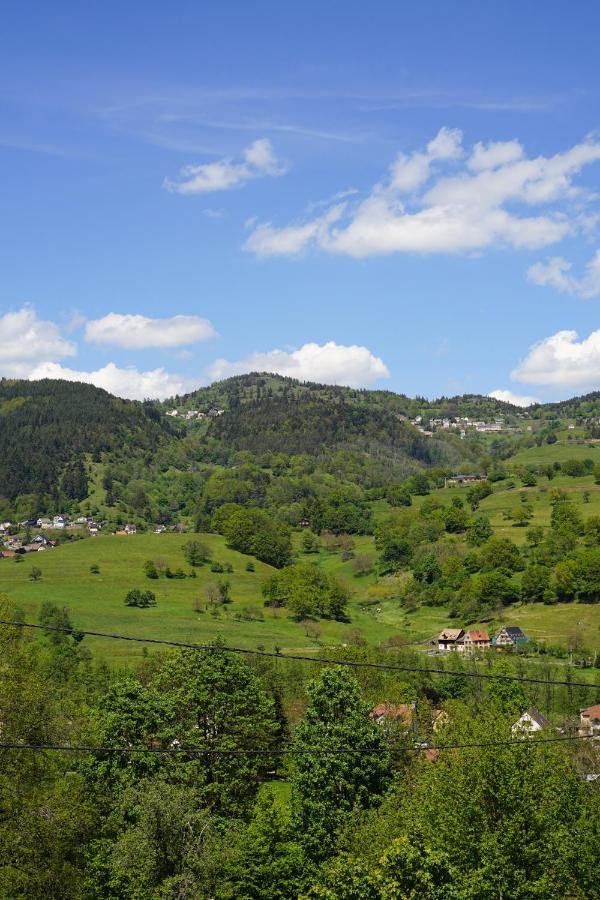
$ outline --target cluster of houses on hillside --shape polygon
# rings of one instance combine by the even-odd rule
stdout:
[[[518,427],[506,425],[504,418],[499,417],[490,422],[475,420],[468,417],[444,417],[425,420],[420,416],[416,416],[411,422],[422,434],[431,435],[437,430],[453,430],[459,432],[461,438],[465,439],[467,430],[471,429],[479,433],[515,432],[519,431]]]
[[[175,408],[167,411],[166,415],[170,417],[183,419],[187,421],[195,419],[215,418],[223,415],[224,411],[223,409],[216,407],[210,407],[206,412],[193,409],[190,410],[180,411]]]
[[[526,643],[528,639],[519,626],[504,626],[492,639],[486,630],[479,629],[465,630],[461,628],[446,628],[431,642],[439,652],[455,652],[470,654],[487,650],[491,648],[500,649],[508,647],[515,647]]]
[[[54,548],[57,542],[49,536],[50,532],[67,529],[72,530],[87,530],[90,536],[94,536],[98,534],[102,526],[92,517],[82,515],[72,520],[66,515],[33,517],[18,523],[7,521],[0,523],[0,558],[11,558],[18,554],[43,551]],[[34,529],[39,531],[32,537],[28,537]],[[28,535],[27,539],[23,534]]]
[[[395,731],[399,729],[412,739],[414,747],[422,751],[425,758],[431,762],[437,762],[440,750],[422,738],[429,734],[437,735],[451,720],[447,710],[432,708],[423,719],[423,711],[419,715],[415,701],[411,703],[381,703],[371,710],[369,717],[377,724],[387,731]],[[563,735],[574,735],[600,742],[600,703],[579,710],[579,719],[569,718],[554,726],[536,707],[529,707],[510,727],[514,739],[525,739],[533,737],[542,731],[554,730]],[[580,773],[583,780],[590,783],[600,779],[600,773],[584,770]]]
[[[67,515],[33,517],[15,524],[9,521],[0,522],[0,558],[11,558],[17,555],[51,549],[56,546],[57,542],[52,536],[52,532],[66,529],[70,530],[87,530],[89,536],[94,537],[98,535],[102,529],[102,524],[93,517],[82,515],[72,519]],[[118,536],[125,536],[137,534],[137,526],[132,523],[128,523],[112,533]],[[157,524],[153,530],[155,534],[163,534],[168,530],[164,524]],[[183,530],[181,526],[175,525],[173,530],[178,531]]]

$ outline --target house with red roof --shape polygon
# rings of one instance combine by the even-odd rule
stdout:
[[[596,704],[587,708],[580,710],[580,715],[579,736],[592,736],[596,738],[600,738],[600,704]]]
[[[488,649],[491,645],[490,637],[486,630],[474,629],[465,632],[458,645],[458,649],[465,653],[471,654],[477,651],[482,651]]]

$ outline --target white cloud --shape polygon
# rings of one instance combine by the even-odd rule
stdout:
[[[585,228],[589,219],[582,209],[592,196],[572,182],[586,165],[600,160],[600,143],[590,138],[562,153],[549,157],[526,158],[518,140],[475,145],[465,161],[460,132],[443,128],[424,150],[398,156],[385,180],[375,185],[366,199],[354,206],[347,204],[330,222],[323,216],[283,228],[258,224],[245,243],[245,249],[263,255],[295,255],[308,246],[316,246],[329,252],[346,254],[356,258],[395,253],[470,253],[497,246],[536,249],[552,244]],[[533,207],[542,207],[532,214]]]
[[[33,308],[27,306],[18,311],[7,313],[0,317],[0,371],[2,375],[16,377],[25,377],[33,365],[40,362],[52,361],[74,355],[76,351],[75,346],[61,335],[59,329],[54,323],[40,319]]]
[[[210,163],[184,166],[180,171],[180,181],[165,180],[163,185],[167,190],[182,194],[196,194],[227,190],[242,186],[252,179],[267,176],[276,177],[284,174],[286,169],[276,157],[271,142],[266,137],[255,141],[243,151],[242,160],[238,162],[229,157]]]
[[[132,367],[120,368],[112,362],[95,371],[77,371],[63,366],[57,363],[50,362],[38,365],[26,376],[31,380],[49,378],[88,383],[104,389],[117,396],[128,399],[163,399],[192,390],[198,386],[198,382],[191,382],[179,375],[168,373],[162,368],[141,372]]]
[[[217,359],[209,369],[210,378],[217,380],[250,372],[271,372],[305,381],[313,381],[321,383],[346,385],[352,387],[365,387],[390,376],[388,368],[380,358],[375,356],[364,346],[343,346],[332,341],[321,345],[314,343],[308,343],[293,351],[274,350],[267,352],[256,352],[239,361],[231,362],[225,359]]]
[[[210,321],[196,316],[177,315],[166,319],[151,318],[141,315],[110,313],[102,318],[86,322],[85,340],[101,345],[113,345],[129,349],[169,348],[188,345],[214,337],[216,333]]]
[[[527,407],[540,402],[539,399],[533,396],[523,395],[517,394],[509,390],[497,389],[498,390],[491,391],[488,396],[497,400],[521,407]]]
[[[592,388],[597,387],[600,380],[600,330],[593,331],[586,339],[578,340],[577,332],[572,330],[563,330],[533,345],[526,356],[511,374],[512,379],[527,384],[550,385],[565,389],[584,386]]]
[[[327,239],[329,226],[339,219],[343,213],[344,204],[338,204],[322,215],[303,225],[293,225],[278,229],[267,223],[258,225],[248,238],[244,246],[245,249],[259,256],[285,255],[290,256],[297,255],[302,252],[311,240],[317,240],[323,246]]]
[[[572,263],[560,256],[550,258],[547,263],[537,262],[530,267],[527,272],[528,280],[540,286],[550,286],[561,292],[579,296],[585,299],[590,299],[600,295],[600,250],[598,250],[591,259],[587,262],[583,276],[579,279],[571,275]]]
[[[492,142],[485,145],[480,142],[475,145],[467,164],[468,168],[474,172],[479,172],[488,169],[492,169],[515,162],[523,158],[524,152],[521,143],[515,140],[504,142]]]
[[[430,176],[432,165],[435,161],[458,159],[462,154],[462,133],[458,130],[451,130],[447,128],[442,128],[436,137],[428,143],[425,152],[416,151],[409,155],[400,153],[393,164],[391,170],[391,187],[399,192],[411,192],[420,187]]]

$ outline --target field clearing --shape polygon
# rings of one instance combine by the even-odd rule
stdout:
[[[584,443],[566,440],[562,440],[552,444],[544,444],[520,450],[505,463],[509,468],[513,465],[541,465],[550,464],[556,461],[563,462],[568,459],[583,460],[587,458],[600,462],[600,444],[588,442]]]
[[[202,643],[221,637],[228,642],[247,647],[316,650],[324,643],[343,643],[358,629],[367,641],[374,644],[398,632],[405,615],[396,600],[381,605],[382,612],[361,610],[361,601],[367,588],[376,579],[373,574],[354,578],[350,562],[343,563],[338,553],[300,554],[302,561],[313,561],[348,581],[354,593],[349,605],[350,623],[318,620],[319,641],[307,637],[303,625],[295,621],[282,609],[264,609],[260,583],[274,570],[269,566],[226,547],[224,539],[218,535],[137,534],[130,536],[104,535],[74,542],[37,554],[29,554],[17,565],[12,558],[0,561],[0,592],[8,595],[23,612],[27,621],[37,621],[40,604],[45,601],[68,607],[74,624],[84,629]],[[233,566],[233,573],[212,573],[208,564],[197,568],[197,578],[150,580],[143,573],[144,561],[162,558],[171,569],[191,570],[183,555],[182,546],[194,536],[211,547],[214,560]],[[96,648],[104,658],[117,662],[141,656],[143,645],[98,638],[87,638],[89,646]],[[233,602],[212,612],[206,608],[206,586],[219,579],[230,580]],[[158,606],[146,609],[127,607],[124,603],[125,594],[132,588],[155,591]],[[356,538],[356,552],[372,550],[372,537]],[[30,581],[29,574],[34,565],[42,570],[42,578],[37,582]],[[236,613],[252,610],[253,620],[236,618]],[[99,565],[100,575],[89,572],[91,564]],[[256,572],[246,572],[246,563],[254,562]],[[199,601],[203,612],[194,610],[195,601]]]

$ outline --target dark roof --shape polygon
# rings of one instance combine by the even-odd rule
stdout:
[[[531,717],[532,720],[536,721],[538,725],[542,728],[548,728],[551,724],[547,718],[540,713],[538,709],[534,707],[531,707],[527,710],[527,714]]]
[[[505,626],[502,630],[506,633],[512,637],[524,636],[524,633],[520,627],[516,626]]]

